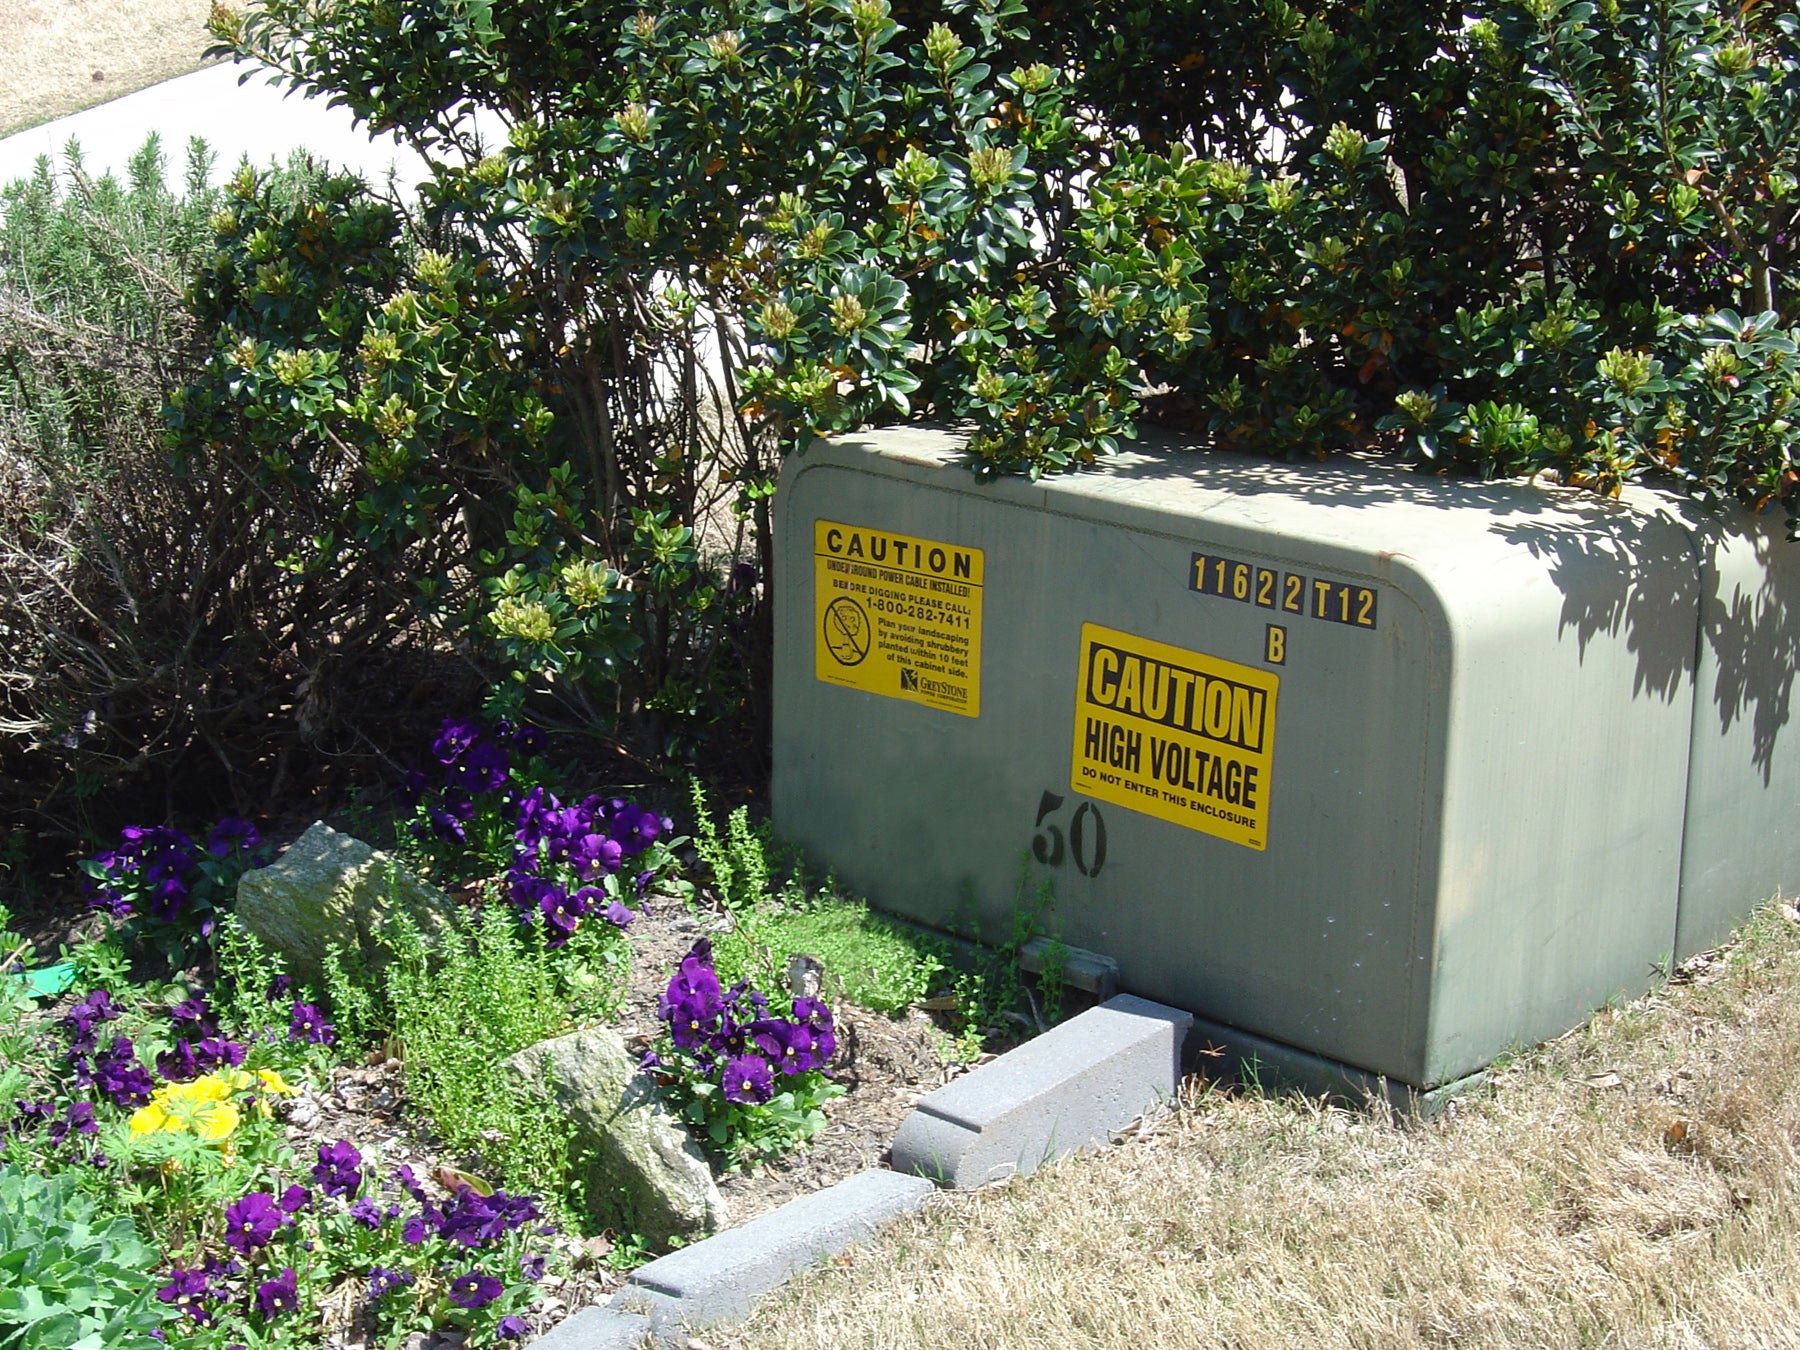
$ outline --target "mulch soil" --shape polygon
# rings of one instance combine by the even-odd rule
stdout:
[[[734,1174],[715,1163],[715,1176],[734,1227],[885,1161],[893,1134],[920,1097],[964,1070],[946,1060],[947,1034],[929,1013],[916,1009],[892,1018],[834,999],[838,1050],[827,1072],[846,1092],[823,1106],[828,1124],[803,1150]],[[409,1163],[420,1177],[432,1177],[441,1166],[480,1174],[480,1159],[452,1155],[432,1139],[426,1124],[408,1102],[402,1062],[373,1052],[366,1063],[337,1065],[326,1084],[305,1086],[286,1107],[286,1136],[298,1156],[310,1156],[319,1144],[345,1139],[365,1152],[378,1151],[386,1166]],[[671,971],[697,940],[727,920],[689,911],[677,899],[663,898],[649,902],[631,928],[631,974],[619,1028],[628,1045],[646,1049],[659,1030],[655,1006]],[[625,1282],[608,1235],[585,1239],[569,1234],[552,1239],[571,1257],[571,1274],[546,1276],[541,1300],[527,1318],[539,1335],[581,1307],[604,1302]],[[35,942],[41,962],[90,923],[79,900],[34,905],[15,919],[15,928]],[[343,1308],[324,1308],[330,1350],[362,1350],[361,1321],[352,1297]],[[407,1350],[457,1350],[459,1337],[418,1335],[408,1341]]]

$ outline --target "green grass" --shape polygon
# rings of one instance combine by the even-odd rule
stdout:
[[[833,898],[762,918],[758,936],[781,960],[800,952],[821,962],[827,992],[879,1013],[898,1014],[927,997],[946,970],[944,944],[870,912],[863,903]]]

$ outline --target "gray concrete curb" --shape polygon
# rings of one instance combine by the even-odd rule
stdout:
[[[758,1299],[797,1272],[873,1234],[882,1222],[923,1205],[938,1183],[966,1189],[1011,1174],[1029,1175],[1045,1162],[1106,1138],[1175,1093],[1180,1077],[1183,1044],[1194,1019],[1188,1013],[1129,995],[1119,995],[925,1096],[897,1133],[891,1150],[895,1171],[872,1169],[642,1266],[606,1307],[583,1309],[533,1344],[533,1350],[634,1350],[648,1334],[659,1346],[680,1345],[688,1330],[747,1316]]]
[[[878,1169],[862,1172],[826,1189],[795,1200],[747,1224],[727,1230],[638,1268],[614,1297],[608,1311],[642,1316],[659,1344],[680,1344],[685,1329],[745,1317],[758,1299],[793,1274],[872,1235],[881,1222],[919,1208],[935,1189],[923,1178]]]
[[[1119,995],[921,1098],[893,1138],[891,1166],[961,1190],[1012,1175],[1028,1175],[1046,1162],[1099,1142],[1175,1093],[1180,1079],[1182,1047],[1194,1019],[1189,1013],[1130,995]]]
[[[540,1338],[530,1343],[530,1350],[638,1350],[652,1329],[648,1316],[623,1312],[606,1306],[588,1306],[577,1311]]]

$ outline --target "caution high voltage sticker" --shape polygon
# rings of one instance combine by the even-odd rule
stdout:
[[[983,555],[980,549],[819,519],[815,521],[815,675],[819,680],[973,717],[979,714]]]
[[[1080,671],[1074,721],[1071,787],[1078,792],[1258,850],[1266,848],[1277,675],[1091,624],[1082,625]]]

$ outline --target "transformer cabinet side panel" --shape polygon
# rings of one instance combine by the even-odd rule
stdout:
[[[1591,500],[1570,502],[1559,512],[1492,524],[1521,547],[1507,556],[1486,555],[1479,568],[1444,568],[1434,577],[1455,627],[1456,663],[1447,758],[1443,869],[1436,885],[1438,925],[1429,1079],[1444,1083],[1475,1070],[1509,1047],[1555,1036],[1610,1001],[1637,996],[1666,970],[1674,940],[1699,590],[1684,537],[1674,525],[1628,506]]]
[[[1793,723],[1794,682],[1800,671],[1800,544],[1786,540],[1783,513],[1772,507],[1758,514],[1733,506],[1713,515],[1681,501],[1666,508],[1687,525],[1699,563],[1702,596],[1680,904],[1674,957],[1678,963],[1723,941],[1757,904],[1778,894],[1800,894],[1800,728]]]

